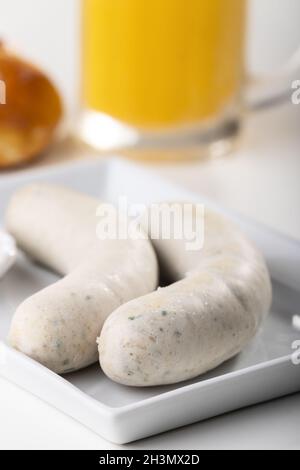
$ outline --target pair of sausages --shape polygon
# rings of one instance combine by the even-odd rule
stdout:
[[[99,240],[96,234],[98,200],[61,187],[37,184],[18,191],[13,198],[7,212],[7,227],[22,249],[35,260],[64,276],[60,281],[29,298],[19,307],[13,318],[9,336],[11,345],[59,374],[81,369],[97,361],[99,353],[101,368],[107,376],[119,383],[131,386],[150,386],[174,383],[193,378],[216,367],[240,352],[256,333],[270,307],[272,294],[269,274],[262,256],[258,251],[233,224],[216,213],[206,210],[204,248],[195,252],[186,250],[184,240],[173,240],[151,239]],[[158,260],[162,270],[167,271],[172,282],[168,287],[156,290],[158,283]]]

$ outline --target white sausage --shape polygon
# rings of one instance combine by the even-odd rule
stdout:
[[[84,367],[98,360],[96,339],[100,332],[104,321],[110,313],[123,303],[152,291],[157,287],[158,269],[156,257],[149,240],[98,240],[96,233],[96,211],[100,203],[95,199],[60,187],[36,184],[18,191],[12,200],[8,209],[6,220],[8,229],[15,237],[20,247],[34,259],[66,277],[28,299],[18,308],[11,325],[9,340],[12,346],[58,373],[63,373]]]
[[[259,252],[231,222],[212,212],[206,210],[204,248],[198,252],[185,250],[184,241],[153,241],[160,261],[176,282],[167,287],[134,300],[118,308],[106,321],[98,341],[101,366],[106,375],[116,382],[131,386],[151,386],[175,383],[193,378],[214,368],[239,353],[257,332],[265,316],[269,312],[272,296],[270,279],[264,260]]]

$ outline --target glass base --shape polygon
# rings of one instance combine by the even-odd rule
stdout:
[[[218,157],[229,154],[235,149],[241,126],[241,119],[232,113],[228,113],[220,119],[200,124],[170,128],[162,131],[147,131],[128,126],[107,115],[92,111],[83,111],[80,116],[76,132],[80,139],[91,147],[107,154],[118,151],[127,156],[134,158],[150,160],[179,160]]]

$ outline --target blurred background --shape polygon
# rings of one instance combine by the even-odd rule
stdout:
[[[77,103],[79,80],[79,52],[80,42],[79,38],[80,30],[80,0],[0,0],[0,36],[13,47],[20,51],[30,59],[38,64],[53,77],[61,90],[69,110],[73,112]],[[299,0],[250,0],[250,6],[248,52],[248,62],[251,72],[257,74],[274,72],[296,49],[300,41],[300,4]]]
[[[289,99],[281,106],[249,115],[242,136],[242,142],[237,151],[230,156],[210,161],[190,162],[183,162],[179,165],[161,163],[154,168],[159,174],[192,190],[204,194],[216,202],[249,216],[287,235],[300,239],[299,177],[300,171],[300,106],[294,106]],[[78,110],[79,103],[80,65],[80,0],[0,0],[0,38],[24,57],[39,65],[55,82],[65,103],[68,118],[72,121]],[[267,75],[278,71],[296,49],[300,42],[300,0],[249,0],[250,11],[248,24],[247,59],[249,69],[253,75]],[[54,148],[41,160],[36,161],[35,165],[55,163],[71,158],[81,158],[94,152],[71,147],[59,146]],[[298,75],[293,79],[300,79],[300,70]]]

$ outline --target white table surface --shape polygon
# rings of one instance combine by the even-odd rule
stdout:
[[[231,414],[122,447],[115,446],[103,440],[79,424],[27,393],[0,378],[0,449],[135,449],[279,449],[300,449],[300,394]],[[289,103],[279,109],[261,113],[248,119],[241,148],[234,156],[213,161],[194,163],[185,163],[179,166],[163,165],[150,167],[161,175],[264,223],[300,241],[300,108]],[[71,76],[63,73],[63,67],[73,68],[74,60],[68,56],[64,61],[55,54],[60,41],[45,40],[36,41],[33,34],[40,32],[53,22],[55,12],[62,4],[72,12],[72,1],[20,0],[0,1],[1,12],[6,8],[6,19],[1,15],[0,30],[33,53],[47,67],[51,62],[59,70],[58,81],[65,76],[64,88],[69,91],[68,100],[72,101],[72,87],[69,82]],[[64,53],[72,38],[70,25],[61,21],[56,24],[57,30],[64,30],[65,40],[62,48]],[[31,28],[27,25],[35,20],[31,8],[39,6],[45,13]],[[73,150],[61,149],[57,160]],[[48,55],[44,54],[44,45],[48,45]],[[0,175],[0,187],[2,178],[6,175]],[[14,15],[18,3],[17,16]]]

